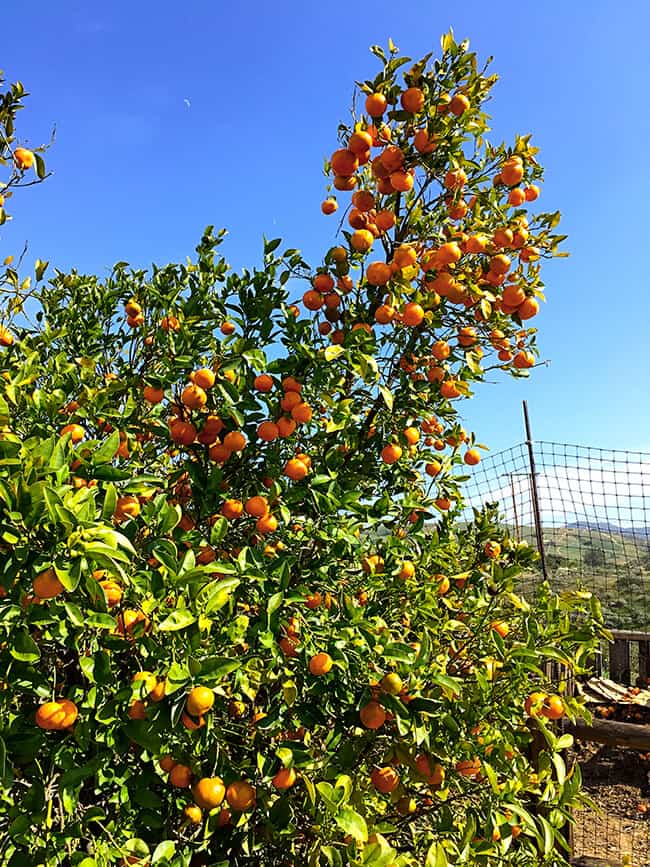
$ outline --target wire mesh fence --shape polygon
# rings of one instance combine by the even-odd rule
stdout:
[[[523,590],[530,590],[545,577],[557,591],[581,587],[593,591],[601,601],[608,628],[635,633],[650,632],[650,453],[615,450],[542,441],[529,441],[482,459],[465,485],[466,518],[470,520],[473,508],[480,508],[486,503],[497,503],[512,536],[539,549],[539,568],[523,577]],[[574,864],[631,864],[637,867],[650,867],[650,753],[578,741],[572,757],[580,764],[587,793],[593,798],[598,810],[584,809],[575,813],[572,839]],[[634,715],[624,701],[595,710],[614,719],[647,724],[650,708]],[[647,687],[647,665],[634,658],[634,646],[622,681]],[[603,647],[602,674],[617,678],[607,648]],[[650,643],[642,640],[643,652],[650,651]]]
[[[487,457],[474,469],[465,487],[467,515],[487,502],[498,502],[504,519],[514,537],[541,549],[543,557],[538,571],[525,576],[525,583],[533,584],[541,579],[544,571],[554,588],[567,589],[580,585],[592,591],[601,599],[608,627],[650,631],[650,453],[606,449],[541,441],[521,444]],[[538,538],[534,500],[536,486],[540,532]]]

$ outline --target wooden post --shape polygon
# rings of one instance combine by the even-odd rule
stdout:
[[[609,653],[610,679],[623,684],[629,685],[631,680],[630,647],[628,640],[619,638],[615,638],[614,642],[610,646]]]
[[[611,746],[618,746],[645,751],[650,751],[650,725],[643,725],[607,720],[594,719],[590,726],[580,721],[574,724],[567,721],[563,722],[563,730],[571,734],[577,739],[582,741],[599,743]]]
[[[637,685],[643,688],[647,688],[650,676],[650,641],[638,641],[639,651],[639,681]]]

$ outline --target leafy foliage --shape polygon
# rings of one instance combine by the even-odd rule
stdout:
[[[295,250],[279,252],[280,240],[266,241],[262,268],[234,274],[217,251],[222,236],[206,230],[193,261],[142,272],[120,262],[106,280],[73,272],[38,277],[23,310],[10,292],[10,336],[0,357],[0,656],[3,678],[0,694],[1,852],[11,866],[32,864],[331,865],[561,864],[562,829],[579,794],[579,770],[565,766],[561,753],[571,740],[554,732],[549,718],[585,712],[571,696],[550,696],[545,664],[553,660],[580,674],[603,631],[598,604],[587,594],[519,596],[516,580],[535,554],[506,537],[493,511],[478,513],[469,527],[452,520],[466,464],[481,458],[474,437],[463,430],[447,382],[462,396],[488,372],[483,352],[509,352],[501,367],[522,374],[514,359],[534,344],[534,329],[521,330],[521,308],[507,309],[498,292],[509,270],[526,298],[541,294],[540,261],[557,250],[553,215],[539,215],[523,225],[523,211],[507,209],[507,187],[492,186],[491,173],[518,153],[528,182],[542,177],[528,139],[518,139],[514,149],[488,146],[481,104],[493,81],[477,69],[475,55],[446,35],[441,59],[411,66],[405,84],[423,91],[422,110],[386,109],[384,131],[417,181],[408,193],[382,187],[367,162],[353,177],[375,199],[363,224],[381,246],[391,275],[382,283],[368,282],[372,263],[347,232],[345,247],[332,248],[315,274]],[[361,86],[396,106],[403,88],[395,78],[403,62],[391,45],[378,78]],[[462,193],[444,186],[448,172],[463,171],[474,200],[460,218],[448,215]],[[436,136],[437,148],[423,155],[411,143],[420,128]],[[290,297],[299,280],[309,280],[304,315]],[[382,232],[373,221],[379,211],[393,213],[395,226]],[[535,763],[529,750],[535,732],[547,745]],[[456,115],[453,101],[447,94],[466,94],[468,107]],[[433,342],[446,341],[450,352],[441,360],[431,353]],[[344,144],[367,123],[340,129]],[[374,315],[381,306],[394,310],[384,324]],[[459,250],[454,262],[440,259],[451,244]],[[467,241],[478,234],[486,239],[481,253]],[[497,231],[507,231],[505,247],[492,240]],[[502,250],[518,250],[516,266]],[[437,291],[449,279],[455,291]]]

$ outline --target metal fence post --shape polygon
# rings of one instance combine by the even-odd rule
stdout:
[[[543,578],[546,582],[548,578],[542,529],[537,482],[533,444],[527,402],[522,400],[526,435],[526,440],[529,458],[532,501],[536,535],[537,542]]]

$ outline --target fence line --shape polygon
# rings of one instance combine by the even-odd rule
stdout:
[[[466,517],[487,502],[497,502],[503,518],[515,538],[539,548],[535,517],[535,486],[537,495],[540,530],[549,582],[557,589],[569,589],[580,585],[594,592],[601,599],[608,627],[650,631],[650,453],[530,440],[484,458],[473,470],[464,486]],[[543,579],[540,571],[524,577],[532,584]]]

